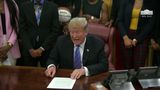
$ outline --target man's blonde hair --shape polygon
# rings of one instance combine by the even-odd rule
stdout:
[[[84,28],[85,31],[87,27],[87,22],[86,18],[82,17],[74,17],[76,18],[72,18],[69,23],[68,26],[69,29],[73,27],[80,27]]]

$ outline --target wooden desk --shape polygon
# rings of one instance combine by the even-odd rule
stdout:
[[[49,78],[44,75],[45,68],[27,67],[22,67],[18,66],[14,67],[0,66],[0,90],[48,90],[47,87],[48,85],[52,79],[53,78]],[[95,88],[95,84],[98,82],[102,82],[108,75],[108,73],[103,73],[94,76],[86,77],[84,76],[77,80],[72,90],[89,90],[89,89],[92,85],[94,89],[92,90],[98,90]],[[70,72],[71,74],[72,70],[60,69],[59,69],[56,74],[56,76],[70,77]],[[142,89],[138,83],[135,88],[137,89],[135,90],[142,90]],[[150,89],[145,89],[148,90],[160,90],[160,88],[148,88]]]
[[[44,75],[45,68],[26,67],[12,67],[2,66],[4,67],[0,67],[0,90],[49,90],[46,88],[52,79],[53,78],[49,78]],[[103,81],[106,78],[107,74],[108,73],[103,73],[101,74],[89,77],[85,77],[85,76],[77,80],[72,90],[89,90],[89,88],[90,84]],[[59,69],[56,74],[56,76],[58,76],[69,77],[72,70],[69,70]]]

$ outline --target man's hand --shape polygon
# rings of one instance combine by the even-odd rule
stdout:
[[[40,57],[42,54],[43,50],[40,48],[37,49],[33,50],[35,49],[30,49],[29,51],[31,56],[35,58],[38,57]]]
[[[39,48],[35,50],[37,54],[37,57],[40,57],[42,54],[43,50],[40,48]]]
[[[50,78],[54,77],[54,76],[56,72],[56,67],[54,66],[50,66],[52,67],[47,68],[45,72],[45,75],[48,77],[52,77]]]
[[[31,49],[29,51],[31,56],[34,58],[38,57],[38,55],[36,51],[37,50]]]
[[[160,50],[160,47],[158,43],[153,39],[151,39],[151,47],[155,50]]]
[[[75,69],[71,74],[71,78],[74,79],[78,79],[82,76],[85,75],[85,69],[83,68],[79,69]]]

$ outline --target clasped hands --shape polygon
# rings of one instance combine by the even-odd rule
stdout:
[[[7,54],[11,47],[12,46],[6,45],[2,47],[0,47],[0,60],[1,62],[5,61],[8,57]]]
[[[81,69],[77,69],[73,70],[74,71],[70,74],[70,78],[73,79],[78,79],[82,76],[85,75],[85,69],[83,68],[79,68]],[[45,75],[48,77],[54,77],[54,76],[56,72],[56,67],[54,66],[50,66],[52,67],[47,68],[45,72]]]
[[[43,50],[40,48],[36,49],[30,49],[29,51],[31,56],[35,58],[38,57],[40,57],[42,54]]]
[[[137,45],[137,40],[135,39],[131,39],[127,36],[124,36],[123,38],[125,47],[128,48],[130,48]]]
[[[160,45],[153,39],[151,39],[151,47],[155,50],[160,50]]]

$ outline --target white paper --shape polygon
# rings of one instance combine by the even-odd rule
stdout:
[[[52,89],[72,89],[75,83],[76,79],[74,79],[63,77],[54,77],[47,87],[47,88]]]

